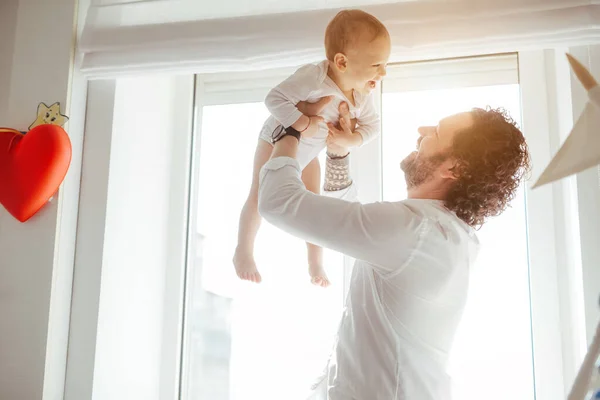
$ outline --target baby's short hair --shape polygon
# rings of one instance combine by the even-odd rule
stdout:
[[[325,36],[325,46],[327,59],[333,61],[334,56],[338,53],[345,53],[349,47],[355,44],[357,40],[363,38],[371,41],[376,39],[383,35],[390,36],[386,28],[377,18],[372,15],[360,10],[342,10],[330,21],[326,29]]]

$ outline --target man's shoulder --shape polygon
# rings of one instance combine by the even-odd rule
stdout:
[[[452,229],[461,232],[470,237],[476,242],[478,242],[475,230],[460,218],[453,212],[446,208],[442,200],[424,199],[407,199],[400,202],[412,212],[424,220],[430,221],[438,226],[442,226],[447,229]]]
[[[398,202],[397,203],[408,209],[415,214],[424,218],[436,217],[444,213],[444,209],[443,202],[439,200],[425,199],[405,199]]]

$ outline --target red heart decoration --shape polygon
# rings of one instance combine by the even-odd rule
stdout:
[[[71,161],[72,151],[70,139],[64,129],[59,126],[46,124],[35,127],[25,135],[12,129],[0,129],[0,202],[8,212],[21,222],[25,222],[40,210],[56,192],[65,177]]]

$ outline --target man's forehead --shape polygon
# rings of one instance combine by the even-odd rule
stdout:
[[[473,115],[469,112],[461,112],[442,119],[440,120],[438,125],[441,130],[450,130],[454,131],[467,128],[471,126],[473,122]]]

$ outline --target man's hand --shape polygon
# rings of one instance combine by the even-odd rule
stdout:
[[[324,97],[315,103],[311,103],[303,101],[299,102],[296,106],[304,115],[299,118],[292,126],[295,129],[301,132],[302,137],[308,138],[312,137],[318,133],[321,125],[324,121],[323,117],[319,116],[321,112],[331,101],[333,97],[329,96],[328,97]]]
[[[348,146],[344,145],[344,141],[340,137],[347,136],[348,129],[351,135],[356,126],[356,119],[350,119],[350,115],[348,106],[346,102],[342,102],[339,107],[340,116],[339,123],[335,125],[327,124],[337,130],[333,135],[330,128],[330,133],[327,139],[327,150],[331,155],[338,156],[344,156],[348,154]],[[301,101],[296,105],[299,111],[300,111],[306,116],[310,117],[318,115],[332,100],[331,96],[321,98],[318,102],[312,103]],[[356,137],[352,137],[351,143],[356,143]],[[357,146],[363,141],[361,136]],[[337,136],[337,141],[335,133],[340,132]],[[360,134],[352,134],[356,135],[360,136]],[[345,127],[343,129],[342,123]]]
[[[300,129],[304,129],[301,133],[303,138],[304,137],[309,138],[314,136],[319,132],[321,123],[324,123],[324,118],[320,116],[311,116],[310,115],[308,124],[306,128],[302,128]]]
[[[305,115],[309,117],[318,116],[325,107],[332,101],[333,97],[332,96],[328,96],[320,99],[315,103],[311,103],[304,101],[302,101],[296,104],[297,109]]]

